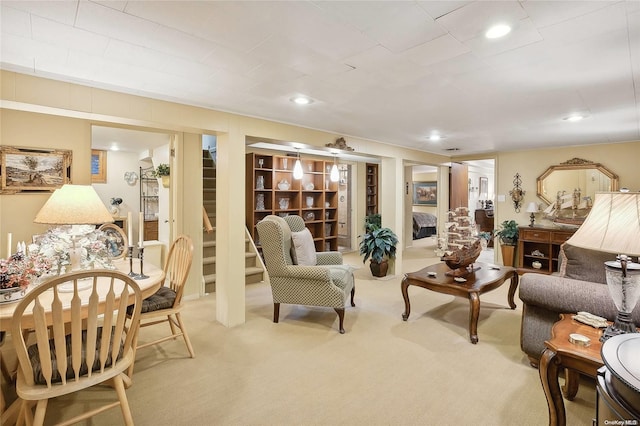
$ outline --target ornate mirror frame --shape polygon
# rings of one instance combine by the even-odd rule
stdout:
[[[554,171],[569,170],[576,170],[593,169],[602,173],[610,179],[611,179],[611,187],[608,191],[617,191],[619,187],[618,175],[614,173],[601,164],[578,158],[574,158],[558,165],[551,166],[541,175],[537,179],[537,196],[548,204],[554,203],[555,201],[548,198],[544,193],[544,179],[551,175]],[[567,188],[567,190],[571,190],[574,188]]]

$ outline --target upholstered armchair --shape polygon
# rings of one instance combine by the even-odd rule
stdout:
[[[300,216],[289,216],[284,219],[274,215],[268,215],[256,225],[259,234],[266,267],[272,290],[274,309],[273,321],[278,324],[280,303],[315,306],[333,307],[339,318],[339,332],[344,334],[344,308],[347,301],[347,295],[351,293],[351,306],[355,306],[354,301],[355,288],[352,267],[342,264],[342,257],[340,252],[315,252],[312,236]]]

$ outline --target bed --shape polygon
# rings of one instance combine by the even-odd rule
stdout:
[[[413,239],[419,239],[431,236],[437,234],[437,217],[433,214],[421,212],[413,212]]]

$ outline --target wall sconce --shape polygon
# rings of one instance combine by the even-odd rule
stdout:
[[[513,181],[514,187],[509,193],[514,204],[515,213],[519,213],[520,211],[523,199],[526,192],[521,187],[522,182],[519,173],[516,173]]]

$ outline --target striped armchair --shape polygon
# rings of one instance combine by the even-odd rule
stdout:
[[[259,234],[266,267],[272,290],[274,305],[274,314],[273,321],[278,324],[280,303],[332,307],[337,312],[339,319],[339,330],[342,335],[344,331],[344,310],[347,300],[347,295],[351,293],[351,306],[355,306],[354,301],[355,288],[352,268],[347,265],[342,265],[342,257],[340,252],[316,252],[317,264],[313,266],[306,266],[294,264],[292,253],[292,232],[304,231],[305,227],[303,219],[299,216],[289,216],[284,219],[274,215],[268,215],[256,225]]]

